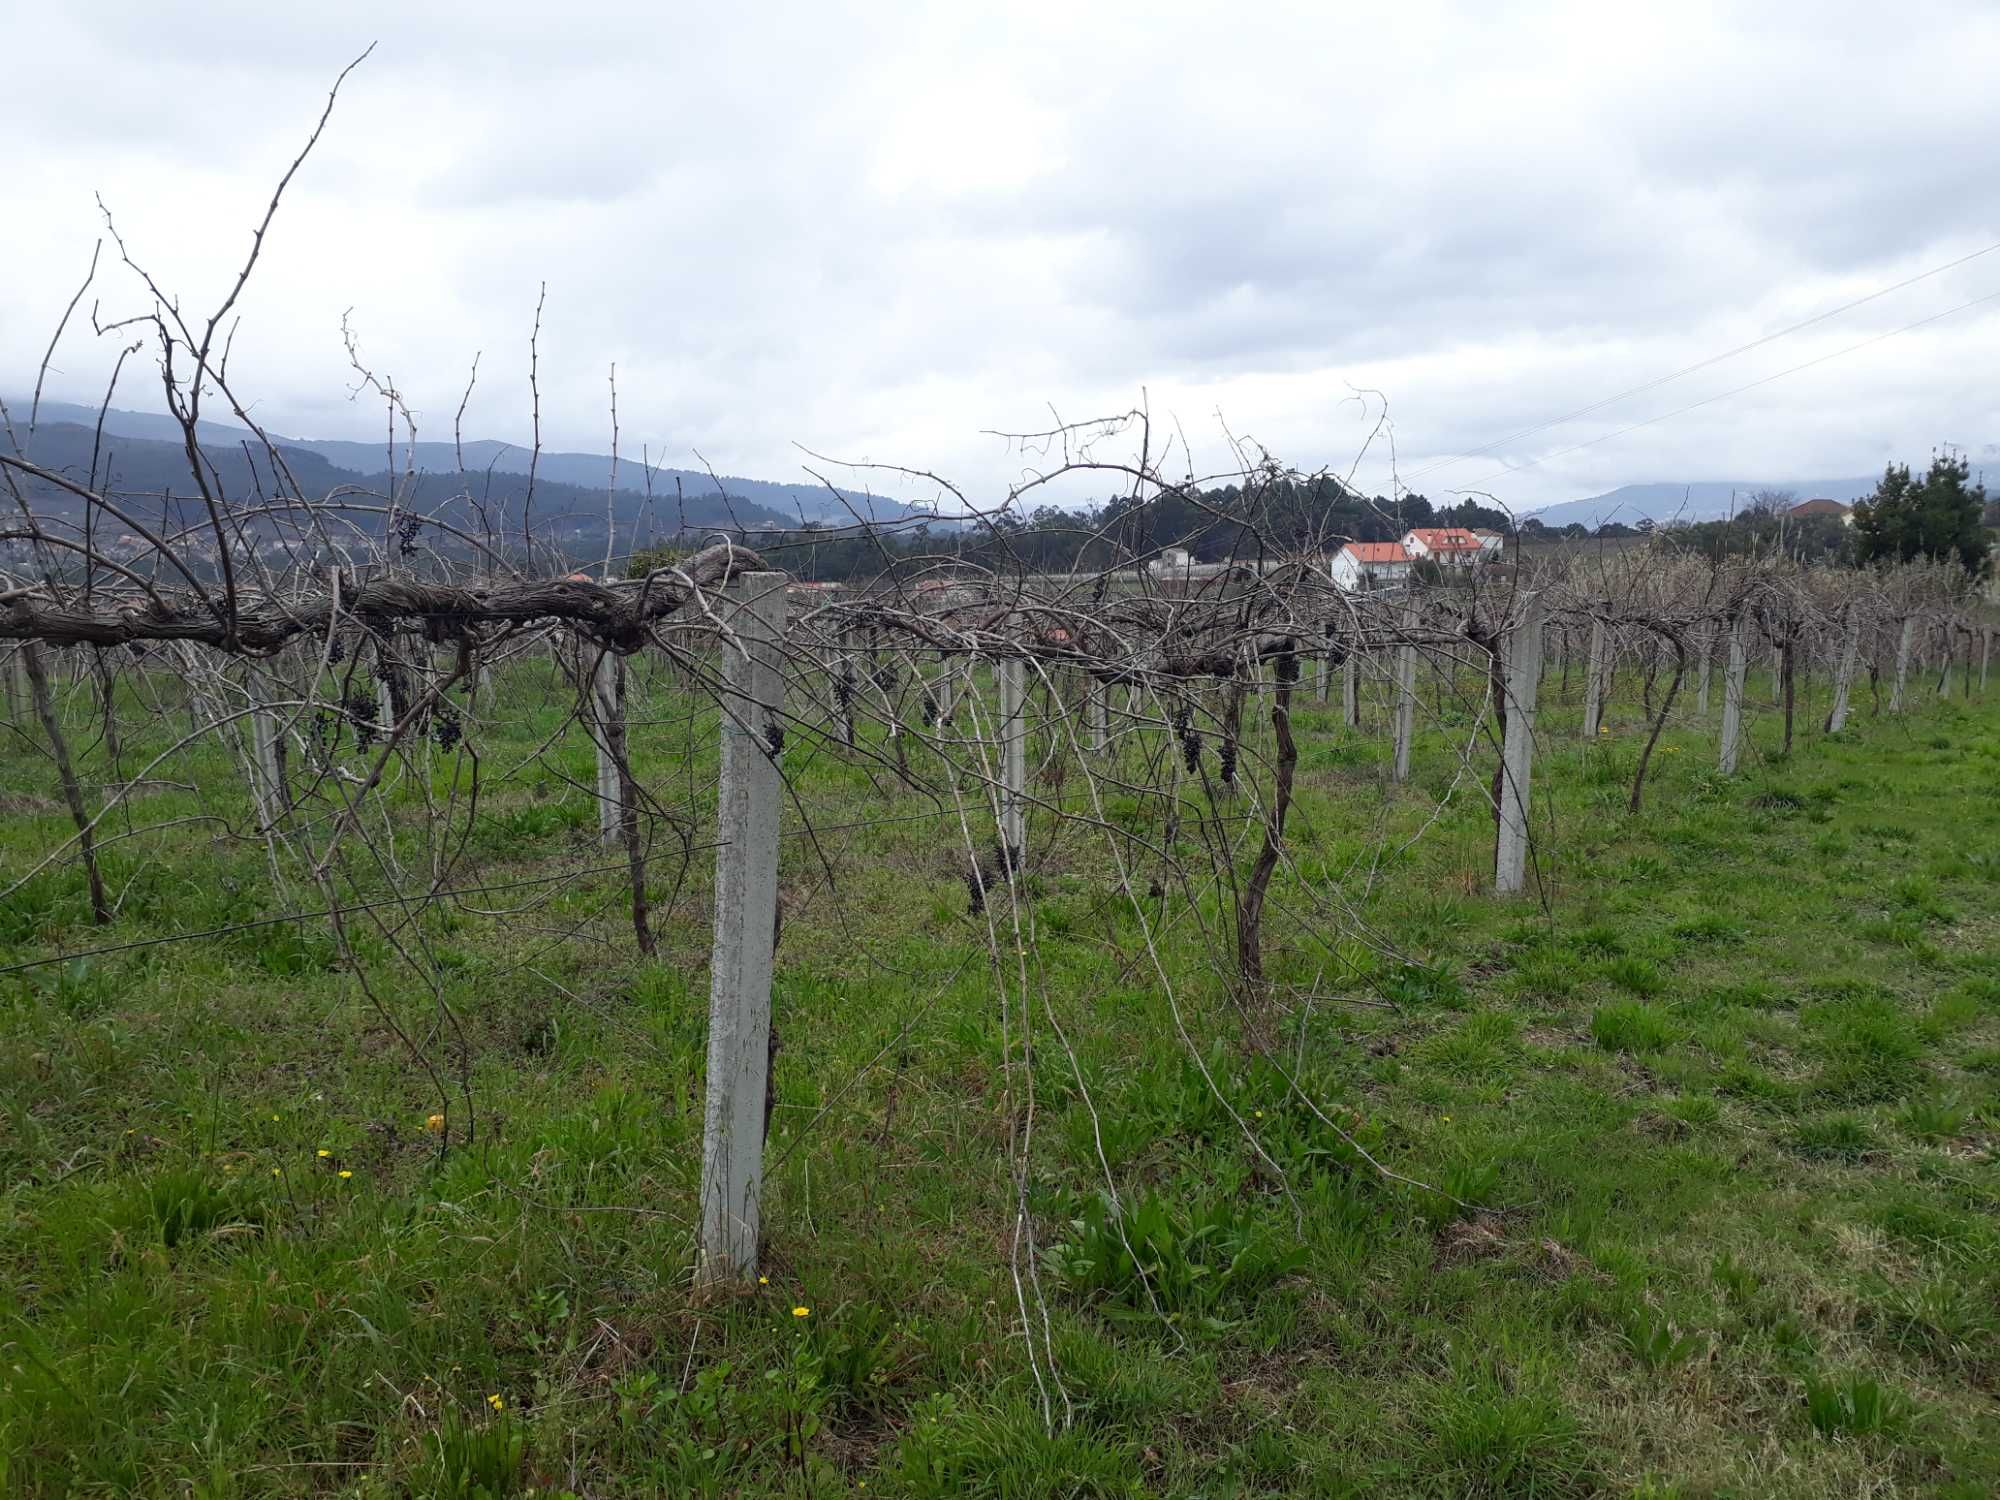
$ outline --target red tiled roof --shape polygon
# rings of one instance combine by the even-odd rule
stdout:
[[[1401,542],[1348,542],[1342,550],[1354,557],[1357,562],[1365,564],[1406,563],[1410,561],[1409,553]]]
[[[1433,551],[1477,550],[1480,546],[1478,538],[1465,528],[1414,528],[1409,534]]]
[[[1852,508],[1847,505],[1822,496],[1807,500],[1791,507],[1788,514],[1794,516],[1807,516],[1826,515],[1839,516],[1846,515]]]

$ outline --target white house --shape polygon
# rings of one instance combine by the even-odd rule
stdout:
[[[1457,527],[1441,528],[1415,528],[1405,534],[1401,544],[1413,560],[1430,559],[1446,567],[1469,566],[1484,559],[1488,553],[1479,538],[1469,530]]]
[[[1408,580],[1413,560],[1402,542],[1348,542],[1334,554],[1329,565],[1332,582],[1345,592],[1357,592],[1401,585]]]
[[[1506,542],[1505,534],[1484,529],[1474,528],[1472,533],[1480,542],[1483,558],[1490,561],[1495,561],[1503,558]]]

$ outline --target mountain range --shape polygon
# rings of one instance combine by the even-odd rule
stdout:
[[[430,440],[396,447],[392,467],[388,444],[272,435],[271,439],[309,495],[344,486],[384,494],[410,465],[419,476],[414,501],[420,508],[470,490],[488,512],[517,516],[533,463],[538,525],[555,524],[557,538],[584,550],[603,548],[612,460],[605,454],[542,451],[488,438],[454,445]],[[926,518],[931,512],[860,492],[643,465],[622,456],[610,500],[619,542],[637,545],[681,531],[844,525],[859,519],[884,523]],[[1722,519],[1740,509],[1761,489],[1852,502],[1873,492],[1877,476],[1837,478],[1638,483],[1527,513],[1548,526]],[[143,493],[189,490],[179,425],[163,414],[113,408],[103,412],[107,449],[98,462],[116,487]],[[44,399],[31,458],[81,479],[88,470],[98,412],[95,408]],[[227,423],[203,421],[199,438],[233,495],[274,491],[260,443],[250,430]],[[8,399],[17,427],[25,419],[26,399]]]
[[[532,463],[539,512],[595,533],[595,543],[603,543],[607,492],[621,538],[693,530],[845,525],[860,519],[884,523],[924,517],[927,511],[857,491],[710,474],[705,471],[643,465],[622,455],[614,491],[609,455],[533,450],[497,440],[475,440],[462,445],[427,441],[396,446],[392,464],[388,444],[334,439],[307,439],[268,434],[308,495],[345,484],[382,493],[410,467],[420,476],[418,504],[467,489],[490,506],[518,510]],[[164,414],[110,408],[102,414],[107,447],[99,466],[119,476],[111,484],[140,493],[190,489],[179,424]],[[99,413],[96,408],[43,399],[29,456],[44,466],[85,477]],[[225,469],[225,483],[233,493],[269,491],[268,460],[255,433],[229,423],[202,421],[197,433],[204,450]],[[25,421],[28,400],[8,398],[18,432]]]
[[[1545,525],[1558,528],[1577,522],[1592,529],[1609,521],[1632,525],[1643,519],[1701,521],[1726,518],[1744,509],[1751,497],[1761,490],[1792,492],[1798,500],[1826,498],[1850,504],[1873,493],[1880,476],[1862,478],[1798,479],[1754,481],[1714,481],[1629,484],[1592,497],[1558,503],[1530,513]]]

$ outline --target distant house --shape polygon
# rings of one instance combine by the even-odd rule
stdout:
[[[1488,552],[1477,535],[1464,528],[1451,527],[1447,528],[1415,528],[1406,533],[1401,543],[1412,560],[1432,560],[1444,566],[1469,566],[1485,558]]]
[[[1412,567],[1411,555],[1402,542],[1348,542],[1335,553],[1330,562],[1330,575],[1334,584],[1345,592],[1359,592],[1400,585],[1407,581]]]
[[[1161,549],[1151,565],[1151,571],[1156,575],[1187,575],[1195,564],[1192,555],[1187,549],[1169,546]]]
[[[1506,538],[1504,534],[1490,530],[1474,528],[1471,534],[1479,540],[1483,556],[1488,560],[1496,560],[1503,556],[1506,543]]]
[[[1853,507],[1826,497],[1818,497],[1805,500],[1789,508],[1785,513],[1788,518],[1802,518],[1828,516],[1837,517],[1845,524],[1851,525],[1853,520]]]

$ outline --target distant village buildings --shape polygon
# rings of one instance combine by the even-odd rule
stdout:
[[[1455,527],[1410,529],[1398,542],[1348,542],[1336,551],[1329,561],[1329,573],[1334,584],[1348,593],[1404,586],[1418,562],[1428,562],[1449,570],[1469,569],[1487,561],[1498,560],[1504,553],[1506,538],[1500,533]]]
[[[1853,507],[1829,498],[1817,497],[1808,499],[1789,508],[1785,513],[1788,518],[1837,517],[1846,525],[1853,525]]]
[[[1330,563],[1331,578],[1336,586],[1347,592],[1363,592],[1388,587],[1399,587],[1407,583],[1414,561],[1404,541],[1392,542],[1348,542],[1335,552]]]

